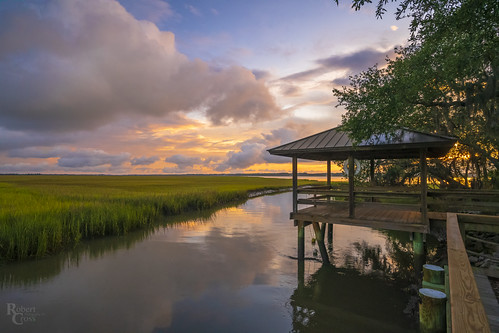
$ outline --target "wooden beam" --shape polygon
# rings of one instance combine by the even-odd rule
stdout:
[[[355,206],[354,199],[355,201],[354,188],[354,159],[353,155],[349,155],[348,162],[348,170],[349,192],[349,217],[352,218],[355,216]]]
[[[360,205],[358,214],[361,217],[353,218],[348,217],[348,207],[342,205],[344,208],[337,212],[330,209],[333,207],[322,206],[305,208],[291,215],[292,219],[307,221],[317,221],[345,225],[350,225],[368,227],[380,229],[396,230],[405,231],[427,233],[429,232],[429,225],[422,224],[418,213],[414,212],[402,212],[399,219],[396,218],[397,212],[389,210],[389,207],[378,210],[367,209],[370,213],[368,218]],[[393,217],[382,217],[385,215],[377,216],[380,211],[382,215],[388,212]],[[410,218],[407,214],[411,214]]]
[[[313,226],[317,242],[321,255],[323,263],[324,264],[330,264],[329,259],[327,251],[324,242],[324,236],[320,226],[319,223],[314,221],[312,224],[313,224]]]
[[[293,157],[292,160],[292,176],[293,196],[293,212],[296,213],[297,211],[297,203],[298,183],[297,157]]]
[[[427,194],[427,163],[426,159],[427,155],[426,149],[422,149],[420,153],[420,175],[421,197],[420,201],[421,207],[421,215],[422,223],[429,223],[428,217]]]
[[[457,214],[453,213],[447,213],[447,248],[448,260],[450,304],[451,312],[452,332],[490,332],[489,324],[480,296],[474,276],[461,235],[458,222]]]

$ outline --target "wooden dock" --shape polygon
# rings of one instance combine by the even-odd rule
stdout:
[[[475,272],[474,275],[482,302],[489,322],[490,328],[492,332],[499,332],[499,304],[492,288],[489,280],[487,276],[483,274]]]
[[[291,219],[299,221],[312,222],[326,222],[330,223],[348,225],[368,227],[380,229],[384,229],[424,233],[429,233],[429,225],[421,223],[421,213],[416,211],[410,210],[403,206],[391,205],[384,205],[373,203],[365,203],[357,204],[355,208],[355,217],[349,217],[349,205],[339,202],[333,204],[304,208],[295,213],[291,213]]]
[[[447,247],[449,274],[450,303],[452,332],[491,332],[487,317],[478,289],[466,251],[459,226],[457,214],[453,213],[447,213]]]
[[[443,157],[458,140],[454,138],[404,129],[397,130],[393,133],[375,134],[368,139],[356,144],[340,126],[329,130],[269,149],[269,154],[290,157],[292,164],[293,197],[291,218],[298,230],[298,260],[303,262],[305,245],[304,238],[305,226],[312,224],[324,264],[330,263],[324,243],[324,236],[327,228],[329,239],[333,224],[342,224],[413,232],[413,246],[415,256],[424,255],[424,234],[429,232],[431,215],[437,212],[455,212],[464,214],[475,214],[471,217],[459,216],[459,221],[456,213],[447,213],[447,224],[449,288],[452,328],[452,332],[491,332],[480,297],[477,285],[467,255],[462,236],[466,230],[493,231],[499,229],[499,192],[492,190],[437,190],[428,188],[428,172],[427,157]],[[419,178],[418,185],[395,188],[385,187],[376,187],[375,170],[376,159],[419,159]],[[325,186],[298,189],[298,159],[321,161],[327,162],[327,182]],[[331,161],[344,161],[345,172],[348,176],[348,187],[331,186]],[[369,173],[370,187],[356,186],[354,176],[360,167],[355,172],[355,159],[370,161]],[[309,206],[299,210],[299,205]],[[476,214],[483,214],[479,218]]]

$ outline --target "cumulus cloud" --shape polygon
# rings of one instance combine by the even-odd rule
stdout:
[[[259,80],[262,79],[266,80],[272,77],[272,75],[270,71],[254,69],[255,70],[252,70],[253,75]]]
[[[298,138],[298,134],[296,130],[291,128],[284,127],[278,129],[272,130],[270,134],[262,134],[268,144],[273,145],[281,145],[295,140]]]
[[[278,109],[263,80],[258,80],[252,72],[239,66],[217,69],[200,60],[190,60],[176,50],[174,33],[159,30],[151,21],[139,21],[127,12],[118,2],[110,0],[72,0],[43,3],[35,1],[0,2],[0,123],[10,130],[24,130],[57,132],[94,129],[123,117],[165,116],[193,110],[204,110],[207,119],[216,124],[235,122],[256,122],[270,119],[277,116]]]
[[[241,145],[239,152],[231,151],[227,154],[228,158],[225,162],[219,165],[216,169],[218,171],[225,171],[229,169],[244,169],[252,165],[264,162],[263,155],[266,148],[264,144],[256,142],[248,142]]]
[[[298,125],[290,121],[285,127],[272,130],[268,133],[262,133],[260,137],[255,137],[245,141],[239,145],[237,150],[233,150],[228,152],[224,161],[218,164],[215,170],[221,172],[229,170],[242,169],[246,169],[256,164],[269,163],[289,163],[290,159],[286,157],[270,155],[267,150],[276,146],[293,141],[304,135],[304,133],[309,134],[310,130],[302,125]]]
[[[165,158],[165,162],[176,164],[178,168],[182,169],[191,168],[195,165],[198,165],[203,164],[204,160],[199,157],[182,155],[183,154],[178,154]]]
[[[148,156],[144,156],[140,157],[131,159],[130,163],[134,166],[139,165],[150,165],[154,163],[159,160],[159,158],[158,156],[154,156],[146,157]]]
[[[101,150],[83,149],[85,150],[71,151],[66,153],[58,159],[57,165],[61,167],[73,168],[90,167],[100,166],[105,165],[109,165],[114,167],[119,166],[130,159],[130,153],[111,154]]]

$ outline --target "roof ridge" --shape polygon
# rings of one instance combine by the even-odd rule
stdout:
[[[338,126],[336,127],[313,134],[306,137],[295,140],[267,150],[268,151],[278,149],[283,147],[284,146],[290,145],[298,142],[299,141],[304,141],[310,138],[333,130],[337,130],[343,126]],[[346,131],[345,133],[347,134]],[[344,132],[343,130],[342,132]]]

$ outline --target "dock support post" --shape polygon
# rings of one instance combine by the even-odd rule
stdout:
[[[298,289],[299,291],[303,291],[305,284],[305,277],[304,279],[305,273],[304,275],[305,268],[305,264],[304,260],[298,260],[298,272],[297,270],[298,277],[297,275],[298,281]]]
[[[371,158],[370,163],[370,185],[374,187],[376,184],[374,176],[375,172],[375,163],[374,158]]]
[[[417,255],[424,255],[425,253],[424,240],[424,236],[422,233],[416,232],[415,232],[413,236],[413,246],[414,254]]]
[[[328,160],[327,163],[327,185],[330,189],[331,185],[331,160]]]
[[[305,256],[304,257],[305,247],[305,234],[304,221],[295,221],[297,222],[298,232],[298,261],[303,261]]]
[[[429,222],[428,216],[427,199],[427,163],[426,159],[427,153],[425,148],[420,151],[420,175],[421,197],[421,219],[423,224],[428,224]]]
[[[331,244],[332,244],[333,238],[333,225],[332,223],[328,223],[327,231],[327,235],[328,243]]]
[[[355,214],[354,211],[354,204],[355,206],[354,199],[355,201],[354,192],[354,171],[355,173],[354,166],[354,159],[353,155],[349,155],[348,160],[348,171],[349,191],[349,218],[353,218]]]
[[[292,160],[292,176],[293,196],[293,213],[296,213],[297,211],[297,198],[298,184],[297,173],[298,175],[297,166],[297,157],[293,157]]]
[[[413,235],[413,246],[414,266],[414,270],[415,278],[419,281],[421,281],[422,275],[423,266],[425,263],[425,250],[424,237],[422,233],[415,232]]]
[[[324,235],[323,230],[325,230],[325,228],[321,228],[318,222],[312,222],[317,242],[321,255],[323,263],[324,264],[329,264],[329,259],[327,251],[325,246],[324,239]]]

